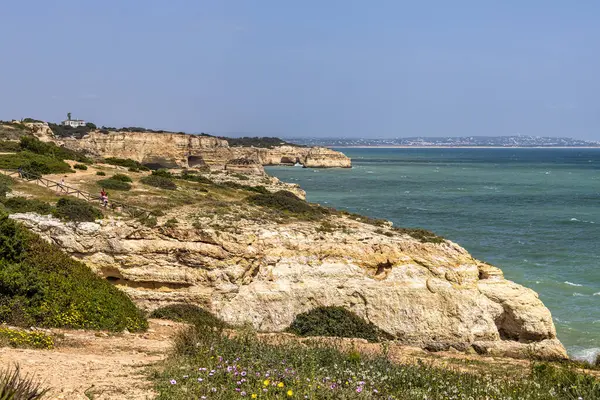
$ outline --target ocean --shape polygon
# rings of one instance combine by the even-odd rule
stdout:
[[[306,190],[309,201],[393,221],[395,226],[426,228],[463,246],[473,255],[502,269],[506,278],[535,290],[552,313],[559,337],[572,357],[591,360],[600,350],[600,149],[370,149],[346,148],[340,150],[353,159],[353,169],[310,169],[287,167],[268,167],[267,172],[286,182],[297,183]]]

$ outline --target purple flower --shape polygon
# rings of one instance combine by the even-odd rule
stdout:
[[[356,392],[359,393],[361,393],[363,389],[363,388],[364,387],[360,386],[356,388]]]
[[[204,379],[200,377],[196,380],[198,380],[198,382],[202,382],[203,380]]]
[[[374,394],[375,393],[379,393],[379,391],[377,389],[373,389]]]
[[[244,391],[242,391],[241,394],[241,396],[246,396],[246,392]]]
[[[247,375],[246,371],[242,371],[241,374],[241,376],[246,376]]]
[[[171,379],[170,382],[173,386],[174,385],[177,383],[175,379]]]

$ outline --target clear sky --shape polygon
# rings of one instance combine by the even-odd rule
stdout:
[[[301,0],[187,0],[20,0],[3,2],[0,11],[0,119],[31,117],[58,122],[70,111],[76,117],[107,126],[133,126],[191,132],[232,133],[252,135],[378,137],[532,134],[600,140],[600,0],[508,0],[438,1],[416,0]]]

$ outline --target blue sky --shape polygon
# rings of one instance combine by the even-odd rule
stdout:
[[[4,1],[0,11],[0,119],[31,117],[58,122],[70,111],[74,116],[108,126],[134,126],[192,132],[231,133],[255,135],[377,137],[525,134],[600,139],[600,2],[593,0],[449,1],[255,0],[236,1],[70,0]]]

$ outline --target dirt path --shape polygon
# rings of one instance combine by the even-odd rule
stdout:
[[[150,320],[150,329],[147,333],[110,335],[89,331],[56,331],[65,335],[55,350],[40,350],[0,348],[0,366],[4,367],[18,363],[23,373],[36,375],[38,379],[53,389],[47,399],[89,400],[116,400],[120,399],[135,400],[153,399],[155,395],[150,381],[145,377],[146,367],[165,358],[171,346],[171,339],[183,324],[160,320]]]

